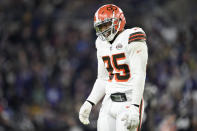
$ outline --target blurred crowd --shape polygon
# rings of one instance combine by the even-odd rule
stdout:
[[[149,50],[149,59],[147,69],[146,85],[144,94],[145,104],[145,110],[142,128],[142,131],[197,131],[197,24],[197,0],[128,0],[120,1],[112,0],[108,1],[102,0],[1,0],[0,3],[0,131],[96,131],[96,124],[100,105],[94,108],[90,118],[92,123],[87,126],[83,126],[78,119],[78,113],[79,109],[91,90],[96,78],[97,70],[97,64],[95,44],[96,35],[93,26],[93,17],[95,12],[102,4],[113,3],[119,6],[124,12],[127,22],[126,28],[131,28],[137,26],[143,28],[147,35],[147,42]]]

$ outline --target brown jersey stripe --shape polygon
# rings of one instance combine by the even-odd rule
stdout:
[[[142,32],[137,32],[130,34],[130,36],[137,34],[145,34]]]
[[[146,38],[142,37],[136,37],[138,38],[130,39],[128,43],[130,43],[136,41],[142,40],[146,40]]]
[[[130,34],[128,42],[129,44],[134,41],[145,40],[146,40],[146,34],[144,32],[138,31],[140,32],[137,32]]]
[[[130,35],[129,39],[137,36],[145,36],[145,34],[141,33],[136,34]]]
[[[146,40],[146,36],[142,35],[140,36],[136,36],[129,38],[129,41],[136,38],[145,38]]]
[[[137,34],[130,36],[129,39],[134,38],[132,37],[144,36],[145,38],[145,34]]]

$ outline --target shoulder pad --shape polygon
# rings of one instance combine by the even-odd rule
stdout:
[[[129,45],[131,42],[140,41],[146,41],[146,35],[144,31],[142,29],[138,27],[133,27],[135,28],[130,29],[130,33],[128,43]]]

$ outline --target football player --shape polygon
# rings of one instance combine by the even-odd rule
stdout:
[[[112,4],[108,4],[99,8],[96,12],[94,18],[94,27],[96,31],[97,38],[96,42],[98,65],[98,75],[92,90],[89,96],[80,109],[79,113],[79,117],[80,121],[84,124],[89,124],[89,117],[92,107],[95,105],[104,97],[100,111],[97,126],[97,131],[135,131],[140,130],[141,126],[142,119],[143,113],[143,94],[145,82],[146,72],[146,67],[148,58],[148,54],[146,40],[146,35],[144,31],[140,28],[136,27],[129,29],[124,29],[126,22],[124,15],[122,11],[118,6]]]

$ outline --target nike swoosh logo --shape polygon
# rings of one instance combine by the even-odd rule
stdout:
[[[137,50],[137,53],[139,53],[143,50]]]

